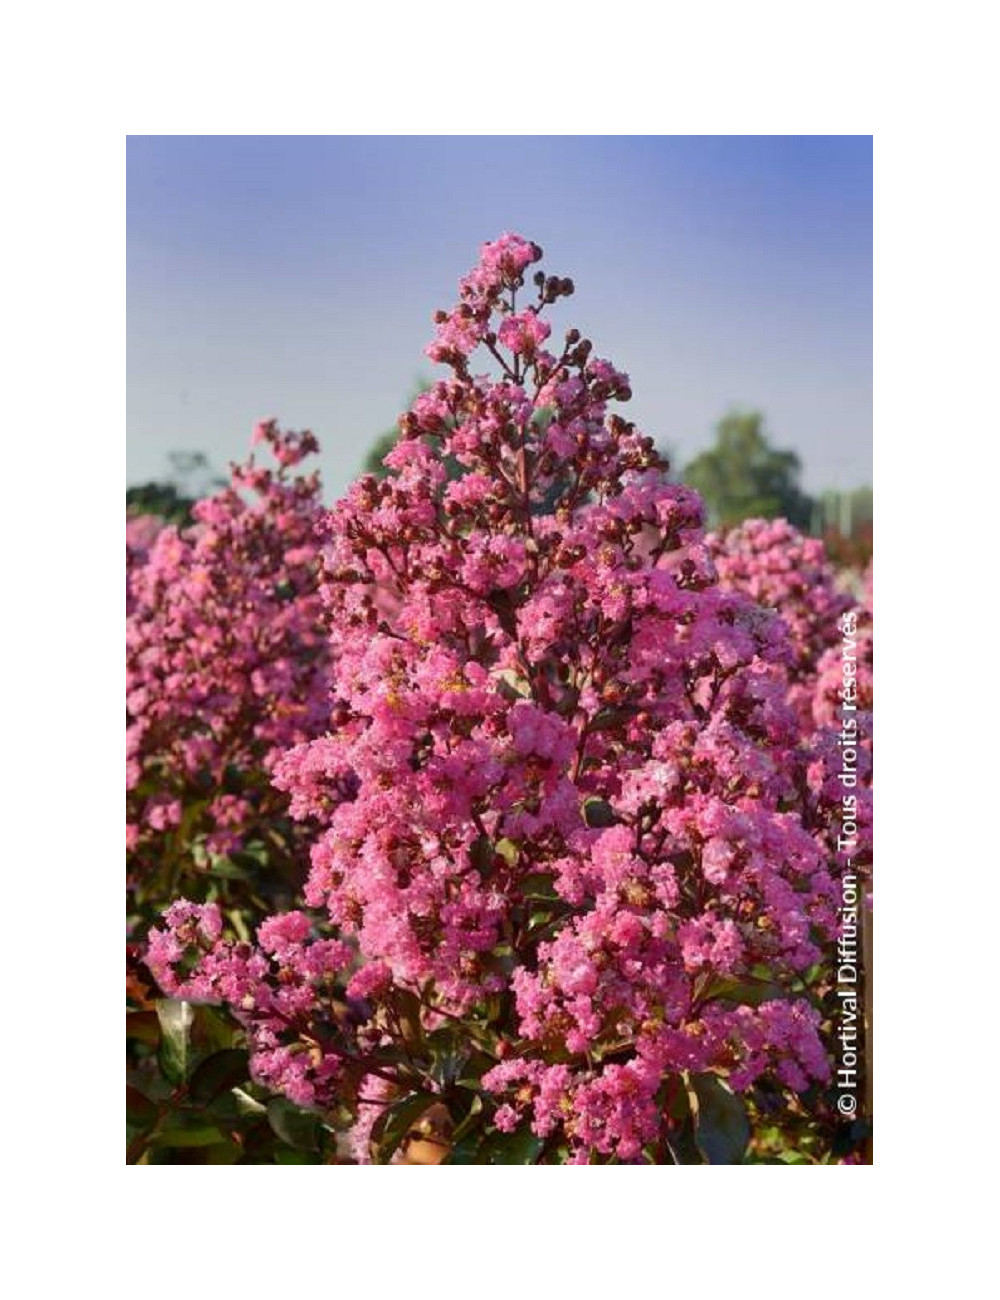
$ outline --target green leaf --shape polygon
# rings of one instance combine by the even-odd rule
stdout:
[[[282,1141],[294,1148],[304,1151],[315,1152],[319,1150],[322,1137],[321,1121],[316,1113],[303,1110],[284,1098],[275,1098],[267,1103],[268,1120],[273,1131]]]
[[[244,865],[240,865],[233,857],[221,855],[211,855],[208,871],[209,874],[220,879],[246,881],[254,878],[255,872]]]
[[[221,1094],[246,1081],[249,1076],[248,1054],[244,1049],[226,1048],[209,1056],[195,1069],[190,1082],[190,1097],[197,1103],[208,1104]]]
[[[724,1000],[751,1006],[757,1006],[764,1002],[785,999],[788,995],[786,989],[772,981],[759,979],[749,976],[739,978],[735,977],[717,976],[710,981],[702,995],[702,1001]]]
[[[524,699],[530,699],[531,693],[531,686],[529,681],[512,669],[506,669],[498,675],[496,682],[496,688],[501,695],[509,701],[514,702]]]
[[[237,865],[253,872],[257,872],[268,865],[269,851],[268,845],[264,841],[257,840],[231,853],[231,858]]]
[[[158,1017],[154,1011],[136,1011],[126,1013],[126,1037],[143,1043],[154,1048],[160,1042],[160,1027]]]
[[[212,1165],[227,1165],[237,1163],[242,1154],[242,1147],[236,1142],[229,1139],[224,1142],[208,1146],[205,1151],[205,1163]]]
[[[155,1124],[159,1117],[159,1109],[154,1102],[145,1096],[137,1088],[126,1086],[126,1126],[129,1137],[136,1136],[149,1131]]]
[[[135,1088],[156,1104],[172,1099],[174,1088],[155,1067],[156,1062],[147,1060],[140,1069],[126,1068],[126,1084]]]
[[[305,1165],[322,1163],[317,1153],[298,1149],[284,1145],[277,1145],[274,1151],[274,1163],[281,1165]]]
[[[461,1066],[461,1075],[456,1081],[458,1086],[476,1091],[481,1088],[481,1076],[496,1064],[495,1058],[474,1047],[464,1059]]]
[[[260,1117],[267,1115],[266,1105],[256,1099],[242,1087],[236,1086],[232,1091],[238,1115],[247,1117],[251,1116]]]
[[[597,798],[591,798],[585,801],[583,808],[584,820],[589,828],[606,828],[616,825],[618,821],[617,815],[611,805],[605,800]]]
[[[481,1096],[477,1093],[472,1096],[467,1108],[453,1103],[450,1107],[451,1118],[456,1122],[451,1136],[453,1144],[457,1143],[478,1128],[481,1122],[480,1117],[483,1111],[483,1104]]]
[[[178,1084],[185,1082],[191,1064],[191,1049],[190,1034],[194,1021],[194,1009],[190,1003],[173,999],[161,999],[156,1004],[156,1012],[160,1022],[161,1038],[159,1053],[160,1067],[164,1075],[171,1083]]]
[[[689,1119],[679,1127],[671,1131],[666,1140],[667,1146],[676,1164],[681,1165],[701,1165],[705,1163],[705,1157],[696,1144],[693,1124]]]
[[[494,853],[492,845],[488,837],[480,834],[472,844],[469,853],[469,859],[472,866],[483,875],[488,874],[492,867]]]
[[[379,1156],[379,1163],[387,1164],[424,1112],[441,1099],[434,1094],[419,1092],[401,1099],[385,1109],[373,1128],[373,1140]]]
[[[690,1096],[680,1077],[672,1076],[661,1089],[660,1098],[664,1110],[673,1122],[666,1137],[666,1144],[675,1163],[679,1165],[700,1165],[705,1163],[705,1158],[695,1143],[694,1120]]]
[[[152,1140],[155,1146],[185,1148],[214,1146],[226,1142],[226,1135],[216,1126],[196,1121],[188,1123],[178,1118],[170,1121],[161,1129],[153,1135]]]
[[[252,936],[244,918],[239,908],[232,908],[226,914],[238,937],[241,942],[248,943],[252,942]]]
[[[191,1040],[196,1052],[196,1060],[201,1060],[214,1053],[233,1046],[236,1033],[236,1028],[232,1020],[219,1008],[207,1006],[196,1006],[194,1010],[194,1021],[191,1032]]]
[[[463,1165],[478,1163],[477,1157],[483,1140],[481,1132],[470,1132],[459,1140],[453,1143],[448,1153],[443,1159],[442,1164]]]
[[[743,1102],[714,1073],[691,1076],[689,1094],[695,1119],[695,1142],[709,1164],[740,1164],[751,1137],[751,1128]]]
[[[392,1005],[399,1018],[404,1039],[409,1047],[421,1040],[424,1035],[421,1021],[422,1005],[416,993],[411,990],[400,987],[394,987],[391,994]],[[399,1059],[406,1059],[406,1052]]]
[[[488,1135],[478,1148],[475,1163],[497,1165],[526,1165],[535,1163],[544,1146],[544,1140],[535,1136],[526,1125],[509,1134],[496,1131]]]
[[[616,727],[627,721],[634,715],[632,709],[610,706],[602,706],[591,720],[589,730],[596,731]]]
[[[559,897],[555,889],[553,877],[549,873],[537,872],[524,876],[519,883],[520,891],[526,899],[557,900]]]

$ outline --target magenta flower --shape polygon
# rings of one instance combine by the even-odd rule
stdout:
[[[273,827],[285,801],[270,784],[269,768],[290,746],[323,733],[328,722],[328,647],[321,618],[319,482],[315,475],[294,477],[288,472],[318,448],[311,434],[282,434],[273,421],[258,425],[253,441],[269,446],[280,466],[276,472],[251,460],[233,468],[231,486],[194,506],[195,525],[154,529],[131,520],[127,655],[129,876],[135,902],[160,897],[160,880],[181,874],[192,888],[216,860],[257,842],[278,853]],[[290,869],[298,849],[288,841],[280,849],[281,869]]]
[[[513,304],[541,250],[512,234],[484,247],[453,311],[439,313],[431,354],[451,369],[403,415],[387,478],[362,477],[326,517],[323,584],[332,726],[309,738],[310,723],[266,733],[274,779],[313,845],[303,911],[265,920],[254,944],[200,938],[183,912],[153,937],[150,962],[167,992],[227,1002],[247,1029],[256,1079],[305,1104],[351,1110],[361,1159],[396,1098],[439,1098],[452,1114],[470,1099],[458,1081],[477,1078],[482,1121],[494,1136],[524,1134],[565,1161],[661,1159],[683,1118],[666,1100],[692,1076],[801,1092],[830,1078],[823,1026],[802,982],[828,955],[838,922],[834,751],[788,695],[815,670],[820,625],[840,599],[830,588],[804,593],[806,613],[797,623],[750,539],[753,592],[725,570],[743,562],[743,545],[707,541],[698,496],[672,482],[652,442],[609,406],[632,395],[628,379],[573,329],[550,352],[546,306],[572,292],[572,282],[536,272],[537,302],[517,313]],[[294,716],[312,696],[281,656],[260,665],[260,699],[281,700]],[[198,701],[198,713],[223,734],[238,684],[223,674]],[[221,643],[214,627],[191,628],[208,653]],[[768,971],[765,998],[741,994]],[[477,349],[494,374],[472,373]]]

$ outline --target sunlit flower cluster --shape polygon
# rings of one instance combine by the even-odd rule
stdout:
[[[216,787],[205,808],[220,850],[244,832],[243,794],[221,792],[234,722],[313,842],[303,910],[266,919],[252,944],[226,933],[218,909],[176,902],[151,940],[148,964],[171,995],[226,1003],[247,1029],[256,1078],[302,1104],[353,1110],[362,1157],[378,1111],[419,1089],[454,1107],[458,1077],[430,1047],[449,1032],[479,1084],[491,1133],[527,1132],[569,1160],[655,1158],[680,1121],[663,1100],[670,1081],[707,1072],[741,1094],[762,1081],[800,1094],[830,1078],[820,1014],[801,981],[830,952],[840,896],[830,841],[837,809],[829,737],[816,738],[788,684],[806,690],[842,601],[807,542],[755,532],[735,544],[706,541],[700,498],[672,481],[652,442],[610,406],[631,397],[630,380],[573,328],[555,343],[546,308],[574,291],[570,280],[531,272],[542,250],[513,234],[485,246],[452,311],[439,313],[430,355],[451,369],[404,414],[385,478],[362,477],[325,518],[322,594],[329,645],[320,653],[312,578],[316,552],[309,492],[255,471],[200,515],[202,533],[160,535],[138,587],[157,629],[153,659],[137,619],[130,647],[140,772],[157,760],[181,784],[208,770]],[[251,525],[237,488],[263,491],[267,518],[299,527],[238,598],[244,615],[231,630],[205,611],[232,604],[232,559]],[[141,836],[166,835],[184,811],[173,783],[161,780],[136,811]],[[803,553],[777,574],[762,556],[790,545]],[[152,739],[170,710],[169,743]],[[749,554],[751,582],[734,572]],[[177,633],[164,651],[162,619]]]

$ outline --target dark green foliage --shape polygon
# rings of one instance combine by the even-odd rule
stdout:
[[[168,456],[172,474],[164,481],[151,481],[126,488],[126,508],[129,515],[154,515],[169,524],[184,525],[192,522],[191,509],[199,497],[222,486],[223,482],[210,467],[207,457],[202,453],[189,453],[173,452]]]
[[[715,445],[689,463],[682,476],[683,482],[698,491],[705,500],[710,526],[731,527],[748,518],[785,518],[803,530],[811,525],[812,501],[799,487],[800,460],[794,452],[777,450],[770,445],[763,431],[763,416],[758,412],[744,413],[733,411],[717,424]]]
[[[165,999],[150,1002],[134,996],[126,1017],[127,1059],[126,1104],[126,1161],[133,1164],[337,1163],[338,1156],[335,1137],[320,1115],[302,1110],[283,1098],[274,1098],[250,1081],[248,1059],[239,1027],[221,1010]]]

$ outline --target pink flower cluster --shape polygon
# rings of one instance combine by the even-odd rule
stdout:
[[[842,624],[840,640],[826,651],[817,664],[816,677],[812,706],[814,721],[820,726],[839,726],[842,691],[844,687],[844,655],[853,661],[851,675],[854,681],[861,736],[865,745],[871,748],[873,696],[873,572],[870,564],[862,581],[862,600],[855,617]]]
[[[706,539],[722,586],[743,594],[778,616],[787,632],[791,655],[779,672],[787,686],[787,701],[798,717],[800,732],[796,747],[796,782],[805,823],[831,856],[836,854],[844,787],[838,776],[842,768],[839,731],[845,679],[854,686],[858,733],[861,738],[857,786],[859,843],[854,864],[862,868],[870,864],[872,827],[872,594],[871,567],[862,579],[863,599],[859,608],[847,587],[847,575],[840,575],[828,559],[822,541],[804,535],[784,520],[751,519],[726,532],[710,534]]]
[[[131,586],[133,574],[144,565],[157,536],[164,526],[164,521],[152,514],[128,514],[126,518],[126,613],[130,614],[134,607]]]
[[[250,461],[234,469],[229,487],[194,506],[196,524],[187,528],[165,527],[143,538],[145,555],[127,538],[136,556],[129,578],[130,609],[127,622],[127,801],[130,880],[137,889],[172,856],[190,868],[192,849],[203,851],[203,861],[238,850],[264,826],[273,822],[282,803],[266,775],[274,759],[290,746],[323,732],[328,724],[328,648],[321,615],[319,523],[321,507],[317,475],[293,477],[289,472],[318,447],[312,435],[283,433],[272,421],[258,427],[256,440],[267,442],[280,466],[276,471]]]
[[[335,980],[353,961],[352,949],[336,939],[311,940],[311,920],[296,910],[269,918],[258,927],[256,944],[222,942],[222,916],[216,904],[198,905],[182,900],[171,905],[164,916],[166,929],[151,930],[146,955],[147,966],[171,995],[193,1001],[227,1003],[234,1008],[249,1027],[255,1079],[300,1105],[311,1106],[328,1094],[341,1072],[341,1056],[324,1052],[319,1044],[330,1037],[328,1019]],[[294,1042],[287,1042],[289,1026],[295,1026]]]
[[[217,938],[215,918],[175,908],[151,947],[150,964],[168,993],[226,1001],[249,1028],[256,1076],[300,1100],[329,1105],[366,1074],[412,1087],[423,1035],[444,1021],[475,1024],[495,1063],[483,1077],[500,1133],[524,1124],[580,1161],[598,1156],[637,1161],[672,1125],[659,1090],[682,1071],[714,1071],[743,1091],[763,1077],[796,1092],[830,1077],[817,1009],[789,991],[836,935],[838,889],[829,841],[837,811],[827,759],[804,739],[786,687],[819,633],[806,621],[795,629],[760,604],[775,605],[764,564],[757,600],[719,579],[720,545],[706,543],[699,497],[671,482],[652,442],[608,406],[630,396],[629,380],[573,329],[550,351],[546,306],[573,291],[571,281],[536,273],[537,301],[517,312],[514,302],[541,250],[507,234],[485,247],[452,312],[439,314],[430,355],[453,372],[413,402],[382,481],[362,477],[326,519],[324,596],[330,635],[333,729],[292,748],[274,764],[274,780],[314,836],[305,902],[328,919],[338,940],[307,939],[305,918],[264,923],[255,947]],[[766,967],[771,994],[748,1000],[740,990]],[[399,998],[419,1009],[416,1035],[401,1030]],[[500,373],[472,373],[471,355],[481,344]],[[289,703],[307,698],[290,683],[278,696]],[[330,990],[336,976],[348,982],[339,1005]]]
[[[459,364],[487,338],[493,310],[506,307],[501,297],[504,291],[514,289],[523,283],[523,274],[527,267],[540,257],[540,249],[516,235],[505,232],[497,241],[482,246],[479,264],[460,282],[460,302],[451,313],[439,312],[436,317],[437,333],[435,341],[425,349],[431,360]],[[534,327],[526,322],[519,329],[512,310],[502,328],[515,331],[518,341],[529,344],[535,330],[543,328],[548,332],[547,324],[535,320]],[[496,338],[491,335],[489,341],[494,344]]]
[[[818,667],[821,657],[840,642],[838,621],[854,602],[838,582],[837,572],[827,558],[822,540],[805,536],[785,520],[751,519],[723,533],[711,534],[707,540],[722,586],[744,593],[759,604],[777,612],[787,626],[793,654],[787,669],[790,701],[806,723],[811,719]]]

